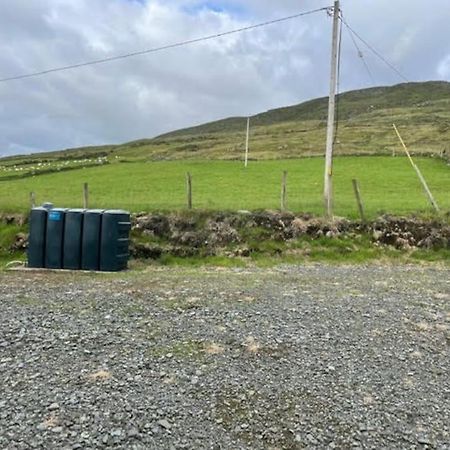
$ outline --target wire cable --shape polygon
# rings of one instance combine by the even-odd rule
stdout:
[[[38,71],[0,79],[0,83],[45,75],[52,73],[70,70],[83,67],[100,64],[157,52],[189,45],[196,43],[207,41],[255,29],[309,15],[322,11],[329,10],[329,6],[316,9],[256,24],[203,37],[197,38],[153,48],[128,53],[69,65],[52,68],[46,70]]]
[[[355,36],[348,26],[346,26],[346,28],[351,39],[356,49],[358,57],[360,58],[369,76],[372,85],[376,85],[375,79],[364,56],[364,54],[358,45],[356,41]],[[344,21],[343,24],[345,25]]]
[[[372,46],[357,33],[347,22],[342,16],[341,20],[350,31],[366,46],[382,61],[389,67],[402,79],[407,82],[411,81],[399,71],[401,70],[398,69],[391,63]]]

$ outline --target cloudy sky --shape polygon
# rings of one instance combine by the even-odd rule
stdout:
[[[278,24],[190,46],[39,77],[0,83],[0,155],[120,142],[153,136],[175,129],[234,115],[248,115],[328,94],[331,29],[332,22],[325,11]],[[160,46],[229,30],[330,5],[331,0],[78,0],[0,0],[0,79]],[[397,67],[411,80],[450,80],[450,6],[448,0],[341,0],[344,15],[350,25]],[[341,90],[369,87],[373,84],[345,29],[343,33]],[[362,46],[363,51],[376,85],[397,84],[401,79]]]

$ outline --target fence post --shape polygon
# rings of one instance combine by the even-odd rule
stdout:
[[[426,182],[420,170],[413,160],[408,149],[395,124],[392,125],[407,156],[418,177],[421,182],[423,187],[430,202],[436,212],[439,212],[439,208]]]
[[[282,179],[281,192],[281,211],[285,211],[286,209],[287,189],[287,171],[283,171]]]
[[[88,209],[89,201],[89,192],[88,183],[84,183],[83,188],[83,207],[84,209]]]
[[[192,178],[190,173],[188,171],[186,174],[186,181],[187,201],[187,205],[188,209],[192,209]]]
[[[31,208],[34,208],[36,205],[35,194],[34,192],[30,192],[30,200]]]
[[[361,220],[363,222],[365,222],[365,218],[363,205],[360,193],[359,185],[357,180],[352,178],[352,182],[355,195]]]

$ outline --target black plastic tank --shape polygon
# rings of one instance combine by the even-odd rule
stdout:
[[[43,268],[45,263],[45,253],[46,237],[47,219],[48,209],[44,207],[36,207],[31,210],[29,222],[29,232],[28,255],[28,267],[37,268]]]
[[[131,226],[130,219],[130,213],[122,210],[108,210],[103,213],[101,240],[100,259],[100,270],[105,271],[119,271],[127,268],[129,256],[129,235]]]
[[[48,211],[47,218],[46,240],[45,249],[45,267],[52,269],[62,269],[63,253],[64,231],[65,216],[66,209],[60,208],[53,208]]]
[[[63,253],[63,269],[79,270],[81,267],[82,234],[83,229],[84,209],[70,209],[66,211],[65,219]]]
[[[100,245],[103,210],[85,210],[84,215],[82,238],[81,265],[81,269],[86,270],[99,270],[100,266]]]

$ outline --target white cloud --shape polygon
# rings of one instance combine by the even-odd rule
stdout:
[[[173,129],[233,115],[245,115],[327,94],[328,83],[331,22],[324,12],[245,33],[167,51],[46,76],[0,84],[0,154],[63,148],[80,145],[111,143],[152,136]],[[288,0],[281,2],[265,0],[202,1],[124,0],[15,0],[2,2],[0,21],[0,78],[158,46],[241,27],[264,20],[331,4],[329,0]],[[450,52],[446,19],[440,8],[446,7],[447,0],[434,0],[434,9],[420,1],[360,0],[343,0],[345,15],[354,27],[381,52],[391,59],[412,79],[450,78],[449,63],[445,58]],[[342,89],[367,87],[368,78],[344,30]],[[369,53],[364,51],[379,84],[390,84],[400,80]]]
[[[450,54],[443,59],[443,60],[439,62],[438,66],[437,71],[438,76],[443,79],[450,79]]]

